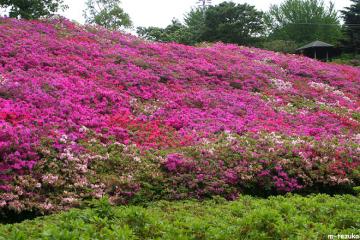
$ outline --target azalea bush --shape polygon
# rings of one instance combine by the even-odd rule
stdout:
[[[359,185],[360,143],[359,113],[360,69],[348,66],[323,63],[300,56],[284,55],[268,51],[218,43],[210,46],[191,47],[172,43],[150,43],[129,35],[91,26],[81,26],[64,19],[29,21],[1,18],[0,24],[0,211],[2,215],[27,212],[48,213],[83,205],[83,201],[109,195],[110,201],[117,204],[162,199],[207,198],[216,195],[235,200],[241,192],[264,195],[292,192],[321,192],[330,189],[347,190]]]

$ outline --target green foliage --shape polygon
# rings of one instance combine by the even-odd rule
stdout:
[[[87,0],[86,4],[87,8],[84,12],[84,16],[87,23],[99,25],[111,30],[118,30],[122,28],[127,28],[132,26],[132,23],[128,14],[124,12],[124,11],[120,6],[120,1],[116,0]]]
[[[189,45],[193,45],[196,41],[195,40],[195,36],[191,31],[191,29],[184,25],[178,20],[177,19],[173,19],[171,24],[166,27],[167,28],[151,27],[141,27],[137,28],[137,34],[142,37],[146,39],[154,41],[167,42],[175,42]]]
[[[350,0],[353,4],[349,7],[345,8],[346,10],[342,12],[343,17],[346,25],[345,26],[345,31],[348,38],[347,42],[346,43],[348,50],[352,51],[355,55],[360,52],[360,0]]]
[[[94,210],[98,217],[99,216],[101,218],[105,218],[112,219],[114,216],[112,211],[108,196],[103,198],[97,201],[93,200],[90,204],[90,205]]]
[[[232,2],[224,2],[216,6],[210,6],[206,11],[206,15],[204,24],[205,28],[202,39],[204,41],[221,41],[227,43],[234,43],[246,45],[250,45],[253,44],[257,37],[264,32],[263,13],[255,9],[255,7],[247,4],[236,4]]]
[[[263,42],[261,47],[265,49],[277,52],[290,53],[294,53],[298,46],[297,45],[294,41],[275,40],[271,41]]]
[[[354,66],[360,66],[360,55],[346,54],[342,54],[342,55],[335,59],[333,59],[333,62],[341,64],[344,64]]]
[[[267,15],[266,21],[270,31],[270,39],[279,39],[289,41],[294,41],[300,45],[317,40],[319,40],[335,44],[342,36],[340,24],[336,10],[332,1],[328,7],[325,4],[323,0],[287,0],[279,5],[272,5]]]
[[[16,18],[33,19],[37,19],[41,17],[50,16],[57,12],[59,10],[68,8],[67,7],[62,0],[25,0],[27,1],[21,0],[0,0],[0,8],[6,8],[10,7],[9,17]]]
[[[204,14],[203,10],[199,8],[194,8],[196,9],[191,9],[191,11],[186,14],[184,19],[185,25],[190,33],[191,33],[192,41],[196,43],[203,42],[202,37],[204,33],[205,29]]]
[[[360,121],[360,113],[359,112],[355,112],[352,114],[352,118],[358,121]]]
[[[263,12],[257,11],[254,7],[247,4],[236,4],[232,2],[223,2],[221,4],[207,8],[204,15],[203,10],[199,8],[193,9],[185,15],[184,24],[177,20],[173,20],[172,23],[165,28],[151,27],[146,28],[142,27],[138,28],[137,33],[143,38],[154,41],[171,42],[176,42],[189,45],[194,45],[201,42],[215,42],[220,41],[228,43],[232,43],[248,45],[254,45],[254,43],[261,35],[265,29],[263,21]]]
[[[123,207],[110,207],[106,199],[94,204],[91,209],[79,210],[74,209],[68,212],[11,225],[0,225],[0,239],[10,240],[15,239],[327,239],[328,234],[359,234],[360,224],[360,198],[348,195],[330,197],[322,194],[303,197],[296,195],[278,196],[265,199],[242,196],[234,202],[227,202],[218,198],[204,202],[190,201],[172,202],[162,201],[150,204],[146,207],[133,206]]]
[[[166,30],[159,27],[138,27],[137,29],[137,33],[139,36],[148,40],[157,41],[161,41],[166,42],[168,37],[165,31]]]

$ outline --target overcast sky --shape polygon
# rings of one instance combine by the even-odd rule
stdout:
[[[174,17],[182,20],[184,13],[188,12],[192,7],[196,6],[197,0],[122,0],[122,6],[124,9],[130,16],[135,26],[153,26],[164,27],[168,25]],[[82,14],[85,7],[85,0],[64,0],[69,7],[69,8],[63,15],[70,19],[83,23],[84,21]],[[277,4],[282,2],[282,0],[233,0],[233,2],[242,3],[248,3],[256,6],[257,8],[265,11],[269,8],[270,4]],[[350,5],[350,0],[334,0],[337,9],[342,9],[345,7]],[[225,0],[213,0],[212,3],[217,4]]]

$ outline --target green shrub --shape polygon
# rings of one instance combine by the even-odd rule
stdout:
[[[333,60],[333,62],[340,64],[342,64],[354,66],[360,66],[360,55],[357,55],[355,56],[351,54],[342,54],[342,55]]]
[[[108,199],[103,199],[97,203],[92,203],[92,208],[83,210],[76,209],[56,215],[44,217],[33,220],[11,225],[0,225],[0,240],[25,239],[225,239],[327,239],[327,235],[348,234],[360,234],[360,197],[349,195],[337,195],[332,197],[324,194],[306,196],[292,195],[272,197],[267,199],[242,196],[237,200],[232,202],[225,201],[219,197],[204,202],[192,201],[182,201],[174,202],[162,201],[151,203],[146,207],[134,206],[111,207],[108,203]]]
[[[290,53],[294,53],[298,46],[297,46],[296,42],[292,41],[276,40],[271,41],[262,43],[262,45],[261,47],[265,49],[277,52]]]

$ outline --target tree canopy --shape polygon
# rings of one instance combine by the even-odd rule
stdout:
[[[177,19],[174,18],[171,23],[167,27],[163,28],[155,27],[137,27],[137,34],[142,37],[146,39],[154,41],[167,42],[175,42],[183,44],[192,45],[201,42],[204,30],[204,16],[203,12],[200,8],[196,8],[185,14],[184,23],[182,23]]]
[[[223,2],[216,6],[210,6],[206,11],[204,23],[205,28],[202,39],[206,41],[220,41],[228,43],[247,44],[245,45],[254,43],[254,40],[263,33],[265,29],[263,19],[263,13],[255,9],[255,7],[247,4],[238,4],[231,2]]]
[[[272,5],[267,15],[267,21],[270,32],[270,38],[278,40],[294,41],[299,44],[304,44],[312,41],[319,40],[335,44],[342,36],[340,23],[337,11],[334,6],[334,3],[331,2],[327,7],[323,0],[286,0],[279,5]]]
[[[86,4],[87,8],[84,12],[84,16],[87,23],[100,25],[108,29],[114,30],[118,30],[124,28],[131,27],[132,23],[130,17],[120,6],[120,1],[116,0],[87,0]]]
[[[344,19],[345,25],[345,31],[348,38],[345,42],[346,42],[346,44],[349,48],[349,50],[353,51],[355,54],[359,52],[360,52],[360,0],[350,0],[352,1],[352,5],[351,6],[346,8],[342,13]]]
[[[257,11],[254,7],[247,4],[236,4],[232,2],[224,2],[215,6],[211,6],[205,9],[199,8],[192,9],[190,12],[185,15],[184,24],[177,20],[173,20],[173,22],[165,28],[150,27],[146,28],[138,28],[138,34],[146,39],[159,41],[170,42],[172,41],[192,45],[203,41],[210,42],[220,41],[228,43],[247,44],[251,44],[255,41],[257,37],[261,35],[265,29],[263,21],[263,12]]]
[[[9,17],[15,18],[32,19],[37,19],[41,17],[47,16],[51,16],[59,10],[67,8],[63,0],[0,0],[0,8],[10,8],[9,13]]]
[[[138,27],[137,30],[137,34],[142,37],[146,39],[154,41],[167,42],[176,42],[184,44],[191,45],[195,43],[194,37],[191,31],[186,25],[182,24],[179,20],[175,19],[173,19],[171,24],[164,28],[154,27]]]

